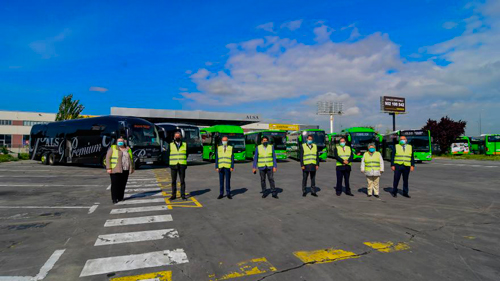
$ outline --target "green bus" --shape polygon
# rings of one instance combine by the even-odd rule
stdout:
[[[203,147],[203,160],[208,161],[215,161],[215,157],[216,151],[218,146],[222,144],[222,137],[228,137],[228,144],[233,146],[234,155],[235,161],[241,161],[245,160],[246,156],[245,147],[245,141],[244,132],[242,128],[238,126],[230,125],[217,125],[210,127],[201,129],[200,131],[202,139]]]
[[[327,134],[326,139],[327,153],[327,157],[333,158],[334,156],[334,149],[335,147],[338,143],[341,136],[337,133],[333,132],[335,133],[331,133]]]
[[[378,144],[378,135],[373,128],[366,127],[353,127],[347,128],[342,130],[341,132],[337,134],[335,138],[337,141],[341,138],[345,138],[347,142],[350,146],[353,151],[353,160],[362,159],[364,152],[368,152],[368,145],[371,143]],[[332,144],[336,146],[336,143]]]
[[[315,144],[317,145],[319,152],[319,156],[320,160],[327,160],[326,136],[325,131],[320,129],[306,129],[304,130],[296,131],[288,133],[287,140],[287,151],[288,157],[295,159],[299,159],[299,155],[300,147],[303,143],[306,143],[308,135],[312,136]]]
[[[263,130],[245,134],[246,154],[246,159],[253,159],[256,148],[261,142],[263,137],[267,137],[270,143],[273,144],[276,156],[276,158],[282,160],[287,159],[286,141],[287,137],[287,131],[283,130]]]
[[[426,130],[400,130],[379,137],[380,141],[380,151],[384,159],[390,160],[394,147],[398,142],[400,136],[405,136],[408,142],[412,147],[414,154],[415,160],[420,162],[425,161],[432,161],[432,147],[431,140],[430,131]]]
[[[469,154],[470,152],[471,143],[470,142],[470,138],[466,136],[461,136],[463,137],[458,137],[451,145],[450,150],[450,154],[455,155],[462,155]]]
[[[470,141],[470,153],[473,154],[485,154],[485,137],[483,136],[479,136],[481,137],[469,137]]]
[[[485,134],[487,135],[482,135],[484,136],[485,152],[486,155],[500,155],[500,134]]]

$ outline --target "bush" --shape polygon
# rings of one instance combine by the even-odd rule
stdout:
[[[7,162],[14,161],[18,161],[19,159],[14,157],[9,154],[0,154],[0,162]]]
[[[9,152],[8,148],[6,146],[2,146],[1,148],[0,146],[0,152],[3,154],[8,154]]]
[[[18,159],[21,160],[28,160],[30,159],[29,154],[30,153],[18,153]]]

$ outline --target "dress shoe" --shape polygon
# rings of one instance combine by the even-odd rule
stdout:
[[[391,194],[395,199],[397,197],[397,193],[395,192],[391,192]]]
[[[351,193],[346,193],[347,196],[355,196]]]
[[[307,193],[305,192],[303,192],[302,196],[305,197],[306,197]]]
[[[232,197],[229,193],[227,196],[228,199],[232,199]]]
[[[341,193],[336,193],[337,196],[341,196]]]
[[[367,197],[371,197],[373,195],[369,195],[368,193]]]
[[[403,197],[410,198],[412,197],[408,194],[403,194]]]
[[[317,197],[319,196],[315,193],[310,194],[315,197]]]
[[[183,195],[180,197],[184,200],[187,200],[187,197],[184,195]]]
[[[217,199],[222,199],[224,196],[222,194],[218,196]]]
[[[268,193],[267,192],[263,192],[262,197],[262,198],[266,198],[268,195]]]
[[[379,198],[379,195],[374,195],[374,197]]]
[[[171,196],[169,200],[175,200],[176,198],[176,196],[172,195],[174,196]]]
[[[278,196],[275,192],[272,196],[273,198],[278,199],[280,198]]]

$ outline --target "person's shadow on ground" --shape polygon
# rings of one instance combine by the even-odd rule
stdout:
[[[392,194],[393,188],[394,187],[387,187],[383,189],[385,192]],[[398,189],[398,194],[403,195],[403,193],[401,189]]]
[[[359,188],[358,191],[360,193],[367,194],[367,188]]]
[[[249,190],[246,188],[238,188],[240,189],[235,189],[231,190],[231,195],[234,196],[238,196],[238,195],[246,193]]]
[[[211,191],[211,189],[204,189],[200,190],[192,191],[189,193],[189,196],[198,196],[202,195]]]

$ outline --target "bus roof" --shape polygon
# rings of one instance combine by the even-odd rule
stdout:
[[[342,130],[341,132],[347,133],[360,132],[375,132],[375,130],[371,128],[367,127],[350,127],[352,128],[347,128]]]
[[[154,124],[160,126],[164,125],[171,126],[175,126],[192,127],[197,127],[197,128],[199,127],[194,125],[182,123],[170,123],[166,122],[168,123],[156,123]]]
[[[137,117],[124,116],[114,115],[109,115],[107,116],[103,116],[88,118],[84,118],[60,121],[50,122],[45,125],[60,125],[76,123],[91,123],[95,122],[114,121],[132,121],[140,123],[147,123],[152,124],[152,123],[144,119]]]
[[[246,133],[246,135],[261,133],[270,132],[286,133],[288,132],[285,130],[276,130],[270,129],[268,130],[263,130],[257,131]]]
[[[209,132],[229,133],[244,133],[243,129],[239,126],[231,125],[216,125],[211,127],[205,128],[203,128],[202,131]]]

